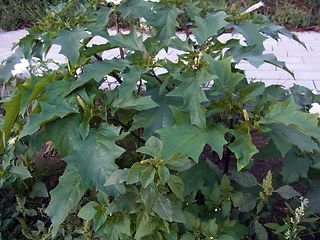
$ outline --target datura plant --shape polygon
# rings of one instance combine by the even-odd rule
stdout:
[[[223,1],[213,1],[212,11],[204,13],[194,1],[162,1],[124,0],[115,4],[99,0],[92,0],[82,4],[75,0],[56,6],[19,41],[12,56],[5,60],[1,67],[2,95],[0,187],[8,194],[14,192],[18,210],[9,221],[2,212],[0,219],[1,234],[6,239],[16,219],[23,235],[29,239],[168,239],[192,240],[197,239],[286,239],[291,236],[316,236],[319,224],[317,215],[320,211],[319,175],[320,167],[318,114],[309,114],[312,104],[320,101],[309,89],[295,85],[289,90],[277,85],[266,87],[263,82],[251,81],[237,65],[240,61],[247,61],[256,68],[267,62],[295,76],[290,70],[272,54],[264,53],[264,40],[271,38],[277,40],[283,35],[304,45],[295,35],[251,10],[228,8]],[[49,181],[50,171],[41,171],[35,158],[44,157],[45,166],[49,166],[53,157],[59,158],[62,170],[58,182]],[[282,167],[276,172],[266,171],[259,178],[254,170],[256,159],[278,158]],[[302,195],[306,201],[303,215],[295,225],[284,219],[295,218],[286,206],[296,209]],[[122,32],[121,22],[129,17],[139,21],[144,18],[146,31],[135,26]],[[12,69],[22,58],[29,62],[28,73],[18,77],[12,77]],[[65,62],[56,62],[46,56],[54,45],[60,45],[59,53],[65,57]],[[114,21],[116,29],[107,29],[108,20]],[[263,143],[258,146],[252,137],[257,135]],[[173,51],[178,54],[173,61],[167,56]],[[205,147],[214,158],[203,153]],[[94,41],[97,37],[104,40],[98,44]],[[115,52],[113,59],[104,56]],[[292,234],[296,225],[299,229]]]

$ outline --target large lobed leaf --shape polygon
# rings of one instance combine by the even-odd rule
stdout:
[[[71,63],[73,65],[76,63],[80,55],[80,54],[79,50],[82,45],[81,40],[82,40],[91,36],[83,29],[79,28],[74,28],[76,29],[63,29],[58,32],[58,34],[57,38],[52,43],[57,44],[61,46],[61,48],[60,53],[64,55]]]
[[[116,141],[123,138],[126,134],[119,135],[120,128],[104,123],[97,129],[90,129],[89,135],[84,141],[78,136],[70,139],[70,144],[71,148],[68,156],[64,159],[67,163],[76,168],[81,176],[84,187],[95,187],[109,195],[116,196],[125,192],[125,188],[123,184],[116,184],[108,186],[104,186],[106,181],[118,167],[114,162],[125,150],[115,144]]]
[[[199,44],[204,44],[206,40],[212,36],[214,36],[218,34],[219,30],[221,30],[221,29],[229,24],[225,19],[228,15],[224,12],[220,11],[221,12],[213,13],[208,13],[206,17],[206,19],[200,18],[202,17],[195,16],[195,20],[197,27],[191,30]]]
[[[320,140],[320,129],[318,126],[318,117],[316,114],[312,114],[301,112],[296,110],[297,106],[295,103],[293,96],[288,97],[285,101],[279,102],[274,105],[269,107],[269,109],[265,115],[258,123],[263,124],[269,125],[274,123],[293,127],[303,133],[316,138],[316,139]]]
[[[183,97],[184,103],[182,109],[190,113],[190,117],[191,123],[201,128],[206,126],[205,108],[200,104],[208,101],[208,100],[202,88],[202,84],[209,82],[217,77],[209,73],[204,70],[195,72],[191,71],[184,74],[174,74],[172,75],[182,83],[175,89],[166,95],[168,96]]]
[[[28,120],[26,124],[22,130],[20,134],[20,138],[34,133],[38,130],[41,125],[47,122],[58,118],[62,118],[72,113],[76,113],[78,111],[75,105],[70,103],[66,97],[65,99],[66,92],[69,88],[71,83],[70,79],[67,78],[60,81],[54,81],[51,83],[45,83],[46,89],[46,94],[38,100],[41,111],[39,113],[37,109],[28,116]]]
[[[175,114],[176,124],[172,127],[157,130],[156,132],[160,134],[161,138],[163,141],[163,148],[162,155],[164,159],[168,160],[173,153],[179,152],[183,153],[189,156],[196,162],[198,162],[198,159],[205,145],[208,144],[217,152],[220,157],[222,157],[223,150],[223,146],[227,143],[224,136],[227,130],[222,124],[216,124],[210,127],[201,128],[197,126],[190,124],[188,116],[184,113],[178,111],[180,110],[175,110]]]

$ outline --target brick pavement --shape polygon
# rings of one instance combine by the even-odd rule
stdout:
[[[296,84],[305,86],[320,93],[320,33],[312,32],[299,32],[295,34],[306,44],[307,49],[293,40],[287,38],[283,36],[278,42],[270,38],[264,42],[265,49],[266,47],[265,53],[274,53],[277,58],[282,61],[285,61],[287,66],[295,75],[295,79],[288,73],[269,64],[264,64],[257,69],[248,63],[244,61],[237,66],[245,71],[248,79],[256,81],[262,81],[266,83],[266,85],[279,84],[288,88]],[[27,32],[24,30],[17,30],[8,32],[0,31],[0,61],[3,60],[11,54],[11,50],[13,43],[18,41],[21,37],[25,36]],[[66,61],[63,55],[59,54],[60,46],[53,46],[48,55],[48,57],[60,62]],[[178,51],[172,49],[167,53],[163,52],[159,53],[157,57],[162,58],[166,57],[171,60],[176,60],[179,53]],[[107,51],[102,56],[109,59],[119,54],[117,49]],[[97,44],[105,42],[106,40],[102,38],[94,38],[93,42]],[[227,40],[231,36],[227,34],[221,38]]]

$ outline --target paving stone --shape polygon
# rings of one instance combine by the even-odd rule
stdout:
[[[302,81],[307,80],[311,80],[320,81],[320,71],[316,72],[308,71],[295,71],[294,74],[296,78],[299,82]]]
[[[306,51],[299,51],[297,48],[296,50],[288,51],[288,56],[291,57],[320,57],[320,51],[316,51],[310,50],[311,51],[304,50]]]
[[[320,66],[320,56],[309,56],[305,57],[302,57],[305,64],[310,64],[319,63],[319,68]]]
[[[266,63],[262,65],[258,68],[257,68],[246,61],[241,61],[240,63],[236,65],[238,67],[236,68],[249,70],[268,71],[272,71],[276,70],[276,67],[273,65]]]
[[[286,65],[290,70],[295,71],[320,71],[320,63],[304,64],[288,63]]]
[[[278,60],[283,61],[287,63],[304,63],[303,59],[304,60],[302,57],[278,57]]]

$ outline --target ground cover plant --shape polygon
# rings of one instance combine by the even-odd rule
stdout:
[[[250,81],[235,64],[244,59],[256,67],[266,62],[291,73],[273,54],[264,54],[263,41],[269,37],[276,39],[282,34],[299,42],[295,36],[284,28],[273,24],[263,15],[231,9],[221,2],[213,6],[214,11],[203,16],[194,1],[170,1],[152,2],[140,0],[123,1],[119,4],[108,4],[104,1],[95,0],[78,7],[67,23],[60,16],[73,1],[60,5],[37,25],[28,30],[29,34],[19,41],[14,54],[3,63],[0,72],[2,82],[1,129],[0,148],[1,152],[0,181],[1,195],[0,230],[2,239],[207,239],[319,239],[320,187],[319,131],[318,118],[317,107],[319,97],[306,88],[297,85],[288,90],[276,85],[267,87],[261,82]],[[146,20],[148,35],[141,35],[134,26],[128,33],[121,33],[119,23],[128,16]],[[60,53],[66,57],[66,64],[60,64],[44,58],[54,43],[61,46]],[[11,70],[23,57],[30,62],[30,74],[12,76]],[[174,61],[159,57],[159,52],[178,49],[178,59]],[[117,24],[119,32],[112,36],[106,27],[111,15]],[[234,36],[223,42],[220,36],[226,33],[235,33],[244,36],[244,43]],[[176,34],[177,18],[183,19],[184,35]],[[103,59],[103,51],[119,51],[118,57]],[[95,35],[107,39],[105,44],[90,44]],[[106,86],[106,81],[116,81],[114,85]]]

